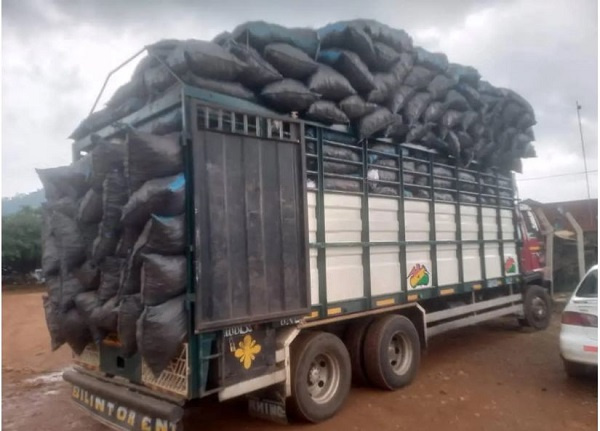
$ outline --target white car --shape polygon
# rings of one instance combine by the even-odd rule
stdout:
[[[585,275],[574,291],[562,314],[560,336],[560,353],[563,360],[565,370],[568,375],[573,377],[583,375],[588,371],[597,370],[598,361],[598,268],[595,264]]]

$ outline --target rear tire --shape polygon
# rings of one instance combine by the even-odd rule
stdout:
[[[364,361],[364,341],[367,330],[372,321],[371,319],[362,319],[348,325],[344,337],[344,341],[349,353],[352,371],[352,383],[358,386],[368,386],[368,379],[366,373]]]
[[[523,308],[524,306],[524,319],[527,325],[537,330],[542,330],[547,328],[550,323],[552,312],[552,308],[551,299],[547,291],[543,287],[536,285],[532,285],[527,290],[525,294]]]
[[[578,363],[565,360],[563,360],[564,369],[567,375],[572,378],[578,378],[584,376],[588,373],[588,368],[583,364]]]
[[[315,423],[323,421],[335,415],[343,405],[349,392],[351,384],[351,369],[349,353],[341,340],[333,334],[322,332],[309,332],[301,336],[291,344],[291,384],[292,396],[290,400],[290,413],[298,419]]]
[[[365,366],[368,378],[373,385],[382,389],[395,390],[410,384],[418,371],[420,360],[420,345],[418,333],[412,322],[406,317],[392,314],[379,318],[368,328],[364,344],[364,350]]]

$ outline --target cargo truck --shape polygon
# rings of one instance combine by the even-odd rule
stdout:
[[[151,372],[139,354],[127,358],[114,333],[74,357],[74,367],[64,373],[64,379],[71,384],[73,401],[101,422],[116,429],[181,430],[184,411],[190,401],[213,396],[222,401],[246,395],[250,414],[285,422],[289,413],[302,420],[316,423],[334,416],[342,407],[353,382],[395,391],[411,383],[417,374],[421,355],[432,335],[511,314],[523,324],[540,330],[548,326],[551,312],[540,233],[533,211],[518,203],[514,178],[472,165],[467,170],[423,147],[376,138],[358,142],[352,129],[344,126],[326,126],[275,113],[254,103],[180,83],[141,110],[112,125],[95,131],[93,135],[108,139],[121,137],[129,126],[147,132],[156,121],[180,114],[185,164],[188,281],[186,298],[189,336],[176,359],[158,377]],[[361,155],[358,161],[341,160],[324,154],[324,147],[352,148]],[[326,165],[331,163],[359,165],[362,173],[359,177],[327,172]],[[75,160],[91,150],[95,140],[89,135],[72,144]],[[396,181],[382,180],[372,169],[395,173]],[[395,147],[393,154],[378,150],[378,143]],[[391,163],[378,163],[378,157],[395,160]]]

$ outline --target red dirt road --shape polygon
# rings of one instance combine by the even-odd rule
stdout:
[[[384,431],[393,430],[503,430],[573,430],[597,430],[598,409],[596,376],[581,380],[571,380],[564,375],[558,353],[558,320],[556,315],[550,329],[542,332],[523,331],[510,319],[496,321],[475,327],[460,330],[432,339],[416,380],[411,386],[396,392],[385,392],[364,388],[353,388],[345,407],[334,419],[314,426],[298,425],[282,426],[251,418],[246,413],[244,400],[220,404],[211,400],[191,410],[187,419],[186,430],[283,430],[308,429],[317,431],[342,429],[347,431],[370,430]],[[3,293],[3,370],[2,429],[47,431],[68,430],[102,431],[108,429],[89,418],[68,401],[68,387],[61,381],[59,371],[69,365],[70,351],[64,346],[56,352],[50,353],[41,300],[41,293],[11,293]]]

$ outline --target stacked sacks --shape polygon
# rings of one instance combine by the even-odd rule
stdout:
[[[117,90],[104,109],[87,118],[71,136],[77,139],[136,110],[168,91],[179,81],[195,86],[260,103],[282,113],[296,112],[303,118],[327,124],[348,124],[355,128],[359,139],[386,137],[400,143],[408,142],[421,144],[455,160],[464,167],[475,161],[486,167],[499,167],[502,171],[519,170],[520,158],[535,156],[532,126],[536,123],[532,107],[514,91],[496,88],[483,80],[474,68],[449,62],[446,55],[415,47],[407,33],[371,20],[354,20],[334,23],[317,30],[289,28],[263,22],[249,22],[216,37],[212,43],[195,40],[163,40],[147,48],[151,54],[140,62],[133,74],[131,81]]]
[[[127,262],[122,272],[119,290],[120,305],[118,319],[118,333],[125,355],[131,355],[139,351],[149,367],[156,374],[162,372],[179,350],[187,335],[187,324],[184,300],[187,273],[184,235],[185,183],[182,151],[178,132],[161,135],[131,131],[127,134],[125,163],[130,196],[122,211],[121,223],[125,231],[136,232],[132,246],[127,249]]]

